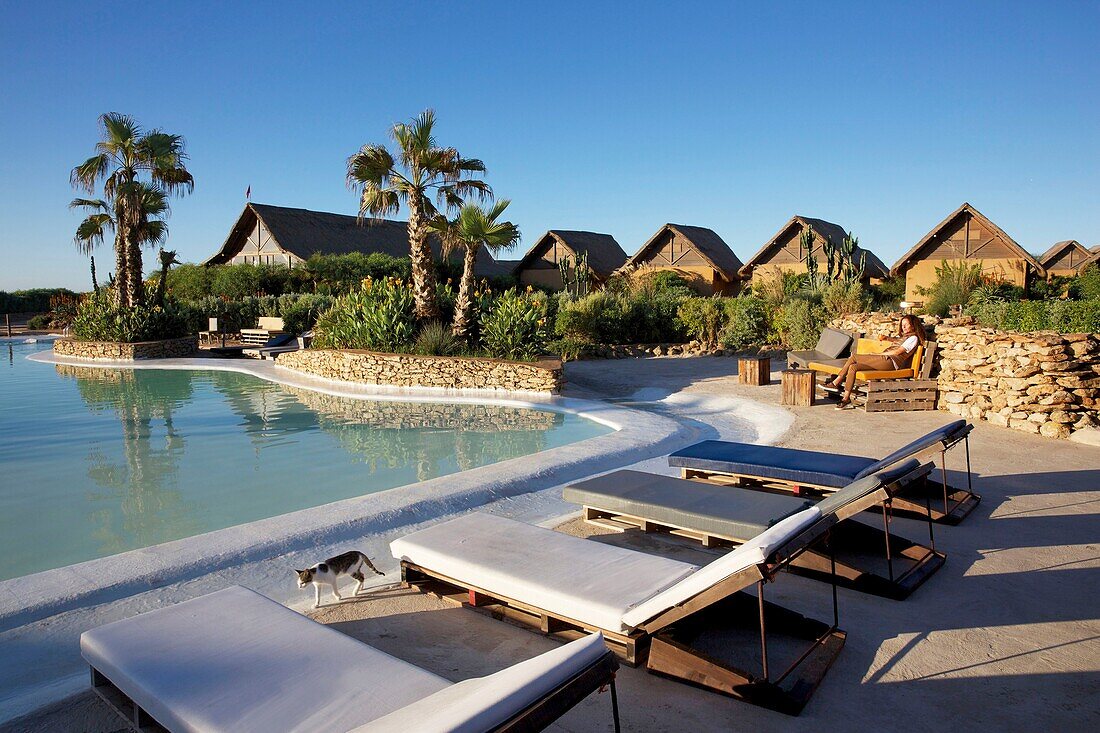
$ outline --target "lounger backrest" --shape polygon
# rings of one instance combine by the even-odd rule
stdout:
[[[622,618],[624,625],[635,628],[666,611],[681,605],[735,574],[752,566],[764,563],[770,556],[822,516],[821,511],[815,506],[799,512],[781,521],[722,557],[706,565],[631,609]]]
[[[824,328],[817,343],[815,350],[831,359],[839,358],[849,347],[853,341],[853,337],[849,334],[832,328]]]
[[[596,632],[488,676],[465,680],[355,729],[352,733],[375,733],[415,731],[429,733],[449,731],[476,733],[493,730],[543,698],[603,657],[607,651],[602,634]]]
[[[868,466],[856,474],[855,478],[859,479],[868,476],[903,460],[914,456],[939,444],[956,441],[969,433],[972,428],[965,420],[956,420],[926,434],[890,454],[879,461]]]
[[[272,331],[283,330],[284,326],[283,319],[278,317],[259,317],[258,322],[258,328]]]
[[[921,464],[917,459],[910,459],[894,466],[855,480],[846,486],[832,493],[815,506],[826,516],[834,514],[840,509],[877,491],[881,488],[895,483],[920,468]]]

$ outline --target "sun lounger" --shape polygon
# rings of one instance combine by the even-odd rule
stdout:
[[[741,544],[810,504],[804,498],[699,482],[629,470],[621,470],[572,484],[563,490],[563,499],[582,506],[586,522],[619,531],[636,528],[649,532],[667,532],[702,542],[706,547]],[[889,511],[893,496],[913,481],[921,481],[933,469],[932,465],[910,460],[854,482],[828,496],[816,505],[823,515],[834,515],[839,522],[830,531],[830,554],[819,546],[809,548],[789,565],[790,571],[833,582],[858,590],[900,600],[908,596],[944,564],[945,555],[935,550],[930,518],[928,547],[890,533]],[[876,505],[882,509],[882,530],[851,518]]]
[[[238,345],[240,346],[216,347],[209,349],[210,353],[222,357],[232,357],[245,356],[260,357],[265,350],[277,349],[291,344],[296,338],[292,333],[281,333],[273,336],[258,346]]]
[[[455,683],[389,655],[237,585],[224,590],[87,631],[81,637],[81,653],[92,669],[92,689],[140,730],[155,730],[157,724],[170,731],[247,733],[380,731],[539,731],[601,685],[613,684],[616,662],[599,639],[589,638],[551,651],[488,676]]]
[[[846,332],[826,327],[822,332],[814,349],[790,351],[787,354],[787,360],[788,368],[807,368],[810,362],[834,363],[839,366],[843,364],[854,340],[853,336]]]
[[[571,640],[586,633],[602,633],[606,643],[630,665],[645,664],[648,670],[790,714],[798,714],[844,645],[845,633],[838,629],[835,585],[832,624],[812,620],[765,601],[763,589],[780,568],[826,534],[836,521],[813,507],[792,515],[720,558],[703,567],[576,537],[492,515],[472,513],[392,541],[391,553],[401,561],[403,582],[467,607],[531,626],[544,633]],[[782,631],[809,648],[778,675],[769,666],[768,637]],[[738,625],[749,628],[749,643],[725,644],[714,635],[737,633]],[[756,597],[739,591],[756,586]]]
[[[924,459],[939,456],[941,480],[914,483],[901,495],[893,498],[893,510],[897,513],[923,519],[927,511],[926,492],[931,492],[933,521],[957,525],[980,501],[980,496],[973,494],[968,438],[973,426],[963,420],[956,420],[926,434],[880,460],[868,457],[726,441],[704,441],[672,453],[668,465],[681,469],[683,478],[699,479],[801,494],[818,495],[828,494],[856,480],[910,458]],[[967,489],[953,488],[948,484],[946,470],[946,452],[961,442],[965,447]]]
[[[246,344],[255,346],[260,345],[271,338],[284,332],[284,323],[282,318],[274,317],[260,317],[258,320],[258,327],[253,329],[240,329],[240,335],[241,341]]]

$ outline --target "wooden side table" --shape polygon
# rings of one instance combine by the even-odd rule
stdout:
[[[770,384],[770,357],[750,357],[746,358],[739,358],[738,363],[739,383],[756,386],[761,386]]]
[[[816,374],[813,370],[805,369],[787,369],[782,372],[782,404],[796,406],[813,406],[815,402],[815,380]]]

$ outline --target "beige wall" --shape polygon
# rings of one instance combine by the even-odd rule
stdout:
[[[555,290],[559,290],[563,288],[560,272],[556,269],[535,269],[525,268],[519,272],[518,276],[519,282],[523,285],[537,285],[550,288]]]
[[[966,260],[966,262],[981,262],[983,276],[1022,287],[1025,285],[1028,266],[1027,261],[1022,259],[997,258],[997,259]],[[906,283],[905,300],[921,302],[926,301],[926,296],[920,293],[918,288],[929,288],[937,279],[935,268],[941,265],[942,260],[927,259],[914,262],[906,272]]]

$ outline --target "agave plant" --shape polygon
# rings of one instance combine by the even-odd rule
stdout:
[[[360,190],[359,217],[380,218],[397,212],[403,202],[408,208],[408,229],[416,317],[422,321],[438,318],[439,308],[436,299],[436,280],[428,238],[429,222],[439,214],[437,204],[451,210],[461,207],[465,197],[472,194],[482,198],[492,195],[491,188],[482,180],[471,178],[472,174],[484,174],[485,168],[483,161],[462,157],[455,148],[439,147],[434,136],[435,116],[433,110],[427,110],[408,123],[395,123],[391,130],[391,136],[398,146],[397,158],[382,144],[366,144],[348,159],[346,180],[349,186]]]

